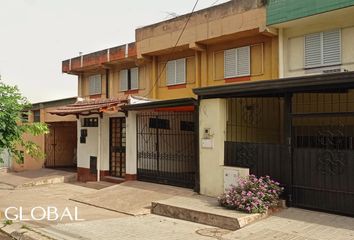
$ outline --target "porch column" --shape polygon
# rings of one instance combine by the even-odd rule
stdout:
[[[126,180],[136,180],[137,168],[137,131],[136,133],[137,125],[136,116],[137,112],[133,111],[129,111],[128,113],[128,117],[126,119],[126,176]]]
[[[201,99],[199,113],[199,124],[200,154],[200,193],[204,195],[213,196],[217,196],[224,192],[223,168],[224,162],[224,146],[226,127],[226,99],[207,99],[202,101]]]
[[[291,93],[287,93],[284,97],[284,143],[287,149],[285,159],[287,161],[288,171],[289,176],[286,183],[287,187],[287,193],[288,197],[287,202],[288,206],[291,206],[292,198],[292,114],[291,116],[292,110],[292,95]]]

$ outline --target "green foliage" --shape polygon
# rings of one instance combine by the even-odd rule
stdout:
[[[10,220],[6,219],[8,220],[4,220],[4,225],[7,226],[7,225],[11,225],[14,223],[12,222],[14,221]]]
[[[20,162],[23,158],[24,152],[35,158],[44,158],[44,153],[40,149],[38,145],[31,141],[25,141],[23,138],[23,134],[28,133],[34,136],[45,134],[49,132],[47,125],[42,123],[21,123],[21,115],[31,108],[31,106],[27,99],[23,97],[16,86],[9,86],[0,81],[0,152],[6,149],[15,157],[16,161]],[[25,151],[20,151],[19,148],[21,148]],[[0,163],[4,160],[0,158]]]

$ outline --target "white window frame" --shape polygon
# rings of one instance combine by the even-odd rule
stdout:
[[[224,50],[224,78],[227,79],[231,78],[240,77],[250,76],[251,74],[251,46],[242,46],[244,47],[235,48]],[[242,50],[240,49],[246,49],[248,54],[248,63],[247,61],[248,67],[247,72],[243,74],[239,74],[238,67],[239,59],[240,61],[238,51]],[[235,74],[227,74],[226,69],[226,51],[234,51],[235,57],[235,67],[234,65],[235,70]]]
[[[88,77],[89,83],[89,95],[95,95],[102,94],[102,79],[101,74],[94,74],[96,75],[91,75]]]
[[[139,89],[139,68],[137,67],[132,68],[124,69],[120,70],[119,77],[119,82],[120,80],[119,87],[119,91],[124,92],[124,91],[137,90]],[[132,70],[135,70],[136,72],[136,87],[132,87],[132,81],[131,74]],[[122,74],[124,74],[124,72],[126,76],[124,80],[126,80],[126,88],[123,88],[121,87],[122,85],[121,81],[123,80],[122,78]]]
[[[304,42],[303,40],[304,48],[304,57],[303,61],[304,65],[304,69],[309,69],[325,67],[340,65],[342,64],[342,33],[341,29],[333,29],[331,30],[314,33],[311,33],[304,36]],[[323,41],[324,43],[323,34],[329,32],[335,31],[338,30],[339,32],[339,49],[340,47],[339,54],[339,62],[333,63],[324,63],[324,46]],[[306,37],[313,34],[320,34],[320,38],[321,56],[321,63],[316,65],[306,65]]]
[[[166,85],[168,86],[172,86],[177,85],[186,84],[186,61],[187,63],[186,58],[181,58],[179,59],[171,60],[166,63]],[[183,72],[181,75],[183,76],[183,80],[181,81],[177,81],[177,63],[178,61],[182,61],[183,63],[184,69],[183,67]],[[170,66],[172,65],[174,73],[174,77],[173,79],[169,79],[168,73],[169,69],[168,70],[170,64]],[[170,83],[171,82],[173,83]]]

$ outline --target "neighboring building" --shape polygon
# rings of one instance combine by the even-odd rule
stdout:
[[[44,167],[51,168],[64,168],[68,167],[72,168],[76,168],[76,119],[74,116],[62,117],[50,114],[49,112],[57,108],[57,107],[76,102],[76,97],[74,98],[70,98],[44,102],[32,104],[32,107],[28,114],[23,114],[22,120],[24,123],[29,122],[40,122],[48,124],[50,133],[46,135],[34,136],[27,134],[24,135],[24,139],[36,143],[45,154],[45,159],[35,159],[24,153],[24,159],[17,161],[13,158],[12,163],[12,170],[17,171],[40,169]]]
[[[354,1],[317,1],[269,0],[267,7],[267,27],[279,32],[279,79],[205,88],[193,89],[200,99],[200,108],[206,110],[200,112],[200,136],[201,140],[200,159],[200,167],[206,166],[213,169],[213,181],[216,187],[210,188],[210,183],[206,186],[207,194],[216,195],[222,192],[227,177],[223,182],[223,174],[234,175],[244,174],[269,175],[284,185],[288,203],[294,206],[316,209],[344,214],[354,214],[354,167],[353,163],[354,115],[354,72],[354,51],[352,42],[354,31]],[[214,159],[213,164],[204,162],[209,158]],[[236,167],[237,171],[230,171],[228,167]]]

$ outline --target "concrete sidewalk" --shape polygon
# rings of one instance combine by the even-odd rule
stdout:
[[[76,181],[77,174],[74,172],[58,170],[42,168],[37,170],[31,170],[20,172],[0,172],[0,189],[8,190],[11,189],[27,187],[42,185],[59,183],[70,182]]]

